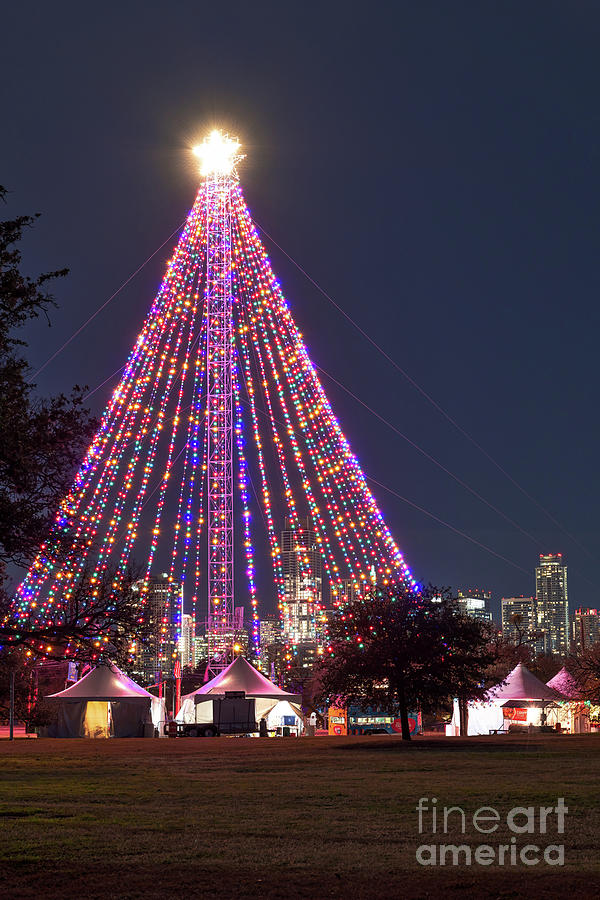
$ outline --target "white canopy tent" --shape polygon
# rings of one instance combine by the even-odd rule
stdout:
[[[206,724],[212,722],[213,708],[212,699],[224,697],[226,692],[245,692],[246,698],[255,700],[256,719],[258,723],[264,717],[270,731],[283,724],[291,724],[285,720],[294,716],[296,720],[295,725],[299,730],[302,726],[301,695],[288,693],[274,684],[257,670],[244,658],[240,656],[219,674],[194,692],[184,696],[175,720],[186,724],[199,723]]]
[[[165,714],[164,700],[155,697],[136,683],[112,663],[98,665],[77,682],[61,692],[49,695],[46,699],[59,703],[58,720],[48,728],[48,736],[64,738],[141,737],[154,735],[155,728],[162,737]]]
[[[545,684],[526,668],[523,663],[518,663],[503,682],[488,690],[483,701],[473,701],[468,704],[468,735],[480,735],[500,731],[507,731],[511,723],[539,726],[546,709],[555,709],[558,701],[564,701],[565,697],[553,687]],[[451,724],[446,727],[446,735],[459,735],[459,714],[458,701],[455,699]]]

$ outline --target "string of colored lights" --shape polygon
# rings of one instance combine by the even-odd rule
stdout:
[[[256,395],[250,362],[250,356],[247,338],[247,330],[243,327],[238,327],[238,332],[240,339],[241,354],[239,355],[244,368],[244,376],[251,416],[252,428],[262,486],[262,501],[267,523],[267,529],[268,539],[271,550],[272,563],[274,571],[274,581],[277,593],[279,613],[283,610],[285,599],[284,580],[281,557],[281,551],[275,530],[271,500],[271,494],[265,465],[262,439],[259,427],[255,399]]]
[[[266,310],[273,314],[271,329],[278,346],[280,362],[295,406],[301,433],[304,435],[313,465],[323,479],[326,493],[333,490],[330,477],[342,471],[342,475],[334,479],[338,494],[342,499],[341,507],[335,500],[327,505],[331,517],[336,516],[334,531],[338,543],[348,551],[348,532],[357,530],[348,504],[344,499],[349,493],[368,515],[371,522],[376,525],[375,535],[382,538],[388,564],[379,566],[383,578],[399,573],[403,580],[410,576],[399,552],[387,530],[354,456],[332,412],[286,303],[239,190],[236,197],[237,222],[243,233],[243,245],[252,248],[254,255],[254,269],[259,281],[254,297],[255,311]],[[355,557],[354,547],[352,556],[348,555],[345,560],[351,572]],[[376,550],[372,547],[371,563],[376,556]],[[287,339],[287,347],[282,347],[282,340]],[[329,448],[329,459],[324,455]]]
[[[238,307],[240,320],[239,325],[240,333],[250,333],[252,337],[250,348],[252,359],[248,361],[248,366],[253,362],[258,367],[260,375],[259,381],[264,389],[267,406],[272,412],[272,404],[265,373],[265,369],[256,332],[255,317],[250,315],[250,311],[247,289],[251,284],[248,274],[248,262],[243,255],[243,247],[238,233],[233,230],[234,252],[241,262],[237,265],[238,273],[238,280],[236,284],[236,292],[239,298]],[[293,531],[299,530],[299,517],[288,474],[284,450],[284,443],[279,435],[274,417],[271,413],[271,427],[273,435],[273,439],[283,481],[284,490],[283,495],[287,505],[287,514]]]
[[[351,516],[350,509],[354,515],[359,514],[359,522],[363,523],[360,513],[361,497],[351,496],[357,493],[340,456],[339,449],[331,439],[331,431],[319,422],[319,404],[315,400],[304,380],[302,371],[295,365],[298,357],[292,356],[293,366],[290,373],[294,379],[297,396],[296,406],[300,429],[304,433],[312,463],[320,473],[321,482],[326,499],[326,507],[332,519],[335,536],[341,549],[352,578],[366,577],[364,569],[374,562],[372,558],[365,562],[360,570],[354,570],[361,557],[360,551],[365,551],[360,531],[356,533],[355,524]],[[275,331],[275,337],[281,358],[285,351]],[[371,548],[371,557],[376,557],[375,548]],[[358,548],[353,540],[353,536],[358,544]]]
[[[317,621],[322,607],[321,600],[309,558],[303,548],[306,544],[304,537],[305,526],[300,523],[288,475],[284,479],[285,495],[288,499],[288,517],[293,511],[295,518],[290,520],[291,530],[294,535],[293,545],[296,549],[296,563],[298,567],[299,587],[299,594],[307,603],[307,612],[310,616],[312,630],[316,634]],[[335,562],[323,523],[305,467],[303,457],[290,422],[290,418],[285,400],[279,384],[276,370],[273,367],[275,389],[287,427],[286,434],[291,435],[292,453],[299,475],[313,523],[317,523],[315,527],[315,538],[322,552],[322,560],[330,579],[335,575],[332,569]],[[282,474],[285,470],[285,456],[283,450],[283,443],[279,437],[276,425],[276,419],[259,336],[256,327],[252,327],[255,353],[259,364],[273,437],[280,459]],[[284,632],[287,636],[285,642],[285,657],[287,669],[291,668],[293,658],[297,650],[289,633],[293,631],[291,610],[292,602],[297,596],[284,602],[283,615]],[[263,344],[267,358],[273,365],[273,355],[269,344]]]
[[[99,443],[106,443],[106,439],[102,436],[94,442],[76,480],[76,484],[80,489],[76,498],[73,491],[62,505],[57,516],[57,529],[64,533],[68,531],[69,521],[65,514],[74,520],[77,509],[77,505],[85,495],[85,488],[84,477],[87,471],[90,477],[98,466],[100,455],[98,448]],[[28,590],[32,579],[26,579],[20,588],[19,593],[32,603],[34,603],[38,592],[46,578],[50,576],[58,559],[58,552],[59,546],[57,542],[48,541],[42,548],[42,553],[47,553],[43,559],[38,558],[29,574],[33,573],[37,582],[37,592],[35,582],[32,590]],[[77,538],[81,529],[81,521],[76,536]],[[93,465],[88,465],[90,458],[92,459]],[[42,604],[42,608],[52,604]],[[105,415],[105,422],[109,418]]]
[[[257,314],[251,314],[247,303],[245,307],[245,319],[242,327],[250,331],[252,338],[252,347],[259,369],[260,380],[262,384],[270,421],[272,433],[284,486],[284,497],[287,502],[287,511],[293,533],[302,531],[285,460],[284,443],[279,435],[261,347],[261,343],[257,327],[260,322],[260,308]],[[324,544],[326,551],[325,566],[330,559],[333,567],[335,562],[311,487],[304,464],[302,455],[291,422],[284,396],[278,386],[278,376],[275,369],[275,384],[286,428],[286,432],[292,447],[292,454],[300,475],[307,497],[312,519],[316,524],[318,544]],[[313,574],[304,556],[300,553],[298,558],[300,583],[310,583]],[[265,344],[265,350],[272,363],[272,354],[269,346]],[[250,264],[247,260],[241,271],[250,271]],[[284,619],[288,611],[288,604],[284,601],[283,614]],[[237,247],[243,246],[240,241]]]
[[[313,452],[313,458],[322,471],[329,486],[328,495],[328,508],[335,518],[335,533],[346,546],[346,560],[351,562],[360,558],[360,553],[351,538],[353,532],[361,550],[371,555],[368,563],[372,565],[376,559],[385,559],[372,543],[370,549],[364,546],[361,531],[356,529],[353,516],[359,515],[359,524],[365,525],[364,513],[372,513],[372,506],[361,493],[351,470],[347,465],[348,457],[347,448],[341,447],[332,428],[331,419],[324,415],[325,411],[319,397],[315,395],[314,387],[307,379],[298,358],[299,354],[293,356],[294,365],[291,374],[297,385],[299,401],[298,413],[300,426],[307,432],[307,441]],[[281,323],[277,322],[276,327],[281,329]]]
[[[149,553],[146,565],[145,583],[147,584],[151,571],[158,545],[162,518],[168,484],[171,473],[175,444],[179,428],[182,404],[187,375],[190,366],[189,359],[196,342],[200,339],[203,330],[195,337],[194,327],[197,323],[198,303],[199,294],[195,293],[192,298],[188,295],[184,301],[184,306],[188,308],[190,313],[189,319],[190,323],[183,365],[179,383],[179,390],[174,415],[172,421],[172,428],[165,466],[160,486]],[[121,566],[127,560],[131,547],[126,543],[122,551]]]
[[[129,494],[132,490],[136,473],[142,471],[142,482],[135,495],[130,519],[127,525],[126,546],[131,546],[136,537],[139,516],[154,463],[158,438],[162,429],[175,372],[175,368],[182,339],[184,326],[189,324],[191,317],[182,313],[182,289],[185,284],[186,273],[184,268],[175,284],[176,288],[173,299],[165,314],[166,328],[164,334],[164,342],[160,348],[149,397],[137,407],[142,410],[141,421],[136,426],[132,449],[124,472],[119,479],[120,486],[107,526],[103,531],[103,538],[94,573],[91,579],[92,583],[106,570],[109,557],[116,542],[117,532],[121,524]],[[110,493],[117,481],[121,463],[130,444],[121,442],[116,453],[109,458],[105,469],[108,473],[95,515],[93,527],[88,529],[88,536],[94,537],[99,530],[103,515],[107,510]],[[143,449],[147,450],[145,464],[141,466]],[[158,410],[154,412],[158,396]],[[129,430],[125,437],[132,437]],[[161,390],[163,376],[165,380]]]
[[[195,604],[200,596],[204,555],[201,546],[208,492],[207,368],[218,363],[207,356],[206,259],[207,198],[201,187],[166,271],[165,276],[71,489],[58,510],[54,533],[42,547],[17,594],[21,619],[56,620],[83,577],[90,577],[92,604],[114,562],[113,590],[118,591],[134,553],[145,562],[139,600],[143,605],[154,566],[168,544],[168,581]],[[381,583],[402,581],[416,587],[330,405],[238,186],[231,192],[234,361],[231,371],[234,401],[233,430],[245,568],[250,603],[253,652],[259,658],[259,616],[250,488],[252,482],[247,447],[253,444],[262,490],[260,497],[280,615],[285,619],[289,612],[280,545],[275,526],[275,506],[284,513],[300,545],[307,512],[327,577],[333,586],[348,577],[354,582],[369,582],[373,567]],[[299,551],[299,576],[308,601],[314,600],[312,627],[316,630],[320,611],[310,558]],[[264,407],[267,429],[258,419]]]
[[[258,661],[260,654],[260,624],[255,580],[254,549],[252,544],[250,524],[251,516],[249,506],[247,464],[245,454],[245,445],[240,397],[240,392],[238,366],[236,361],[233,367],[234,408],[235,412],[235,432],[238,467],[238,482],[242,507],[242,517],[244,532],[244,546],[246,562],[246,574],[248,581],[252,620],[252,632],[251,636],[254,654]]]
[[[331,408],[296,327],[291,318],[287,306],[282,304],[282,297],[276,297],[275,313],[277,317],[275,333],[285,338],[286,333],[295,351],[294,361],[300,363],[299,372],[292,373],[300,376],[300,397],[304,399],[304,409],[298,411],[300,424],[313,432],[319,444],[318,432],[321,431],[321,444],[330,450],[330,459],[323,461],[331,474],[332,462],[334,473],[340,472],[340,483],[345,477],[346,485],[338,484],[343,513],[334,502],[333,507],[336,513],[340,531],[350,537],[348,529],[355,530],[355,525],[352,520],[353,510],[363,508],[370,520],[368,529],[364,533],[368,537],[382,538],[383,545],[377,553],[371,552],[372,559],[376,555],[380,562],[379,568],[384,584],[387,578],[400,575],[403,580],[410,577],[400,553],[384,523],[383,519],[367,486],[356,458],[352,453]],[[352,506],[347,502],[347,498],[354,495]],[[348,524],[342,526],[342,515]]]
[[[191,407],[189,416],[184,463],[177,505],[177,511],[173,528],[173,547],[169,572],[169,579],[174,580],[179,579],[183,585],[186,581],[193,527],[196,482],[199,481],[199,493],[197,501],[197,527],[200,534],[203,521],[203,496],[204,480],[203,475],[205,460],[203,455],[200,477],[198,479],[199,457],[199,435],[200,425],[206,415],[202,404],[205,399],[204,382],[206,359],[206,301],[196,348],[196,357],[194,361],[194,381]],[[199,555],[199,546],[197,542],[196,547],[196,561],[193,597],[194,609],[198,592],[200,572]],[[175,571],[176,561],[181,556],[179,572]],[[202,285],[198,283],[198,295]]]
[[[253,320],[248,315],[247,305],[244,303],[239,305],[242,311],[243,319],[239,327],[243,333],[250,331],[252,338],[252,346],[253,356],[259,366],[259,382],[263,386],[266,403],[269,410],[273,442],[282,477],[284,490],[283,497],[287,505],[286,511],[293,532],[299,533],[301,529],[296,505],[287,471],[287,467],[283,450],[283,443],[279,436],[278,431],[272,409],[272,403],[265,374],[264,365],[260,354],[260,350]],[[299,575],[302,583],[311,577],[310,568],[306,566],[306,562],[303,556],[299,553]],[[284,622],[289,615],[289,606],[284,593],[281,610],[281,617]],[[247,368],[250,368],[251,360],[247,359]],[[248,349],[247,342],[243,348]]]
[[[152,370],[156,362],[156,348],[164,338],[165,324],[175,321],[171,314],[183,263],[187,256],[190,243],[197,238],[203,199],[199,195],[168,266],[164,281],[153,303],[118,386],[113,393],[97,434],[75,479],[73,488],[57,513],[56,529],[62,541],[50,541],[43,547],[17,594],[23,613],[31,614],[31,607],[64,553],[64,538],[68,533],[72,522],[77,526],[70,537],[71,547],[76,549],[77,564],[74,572],[69,570],[69,563],[73,563],[73,552],[63,566],[66,571],[57,573],[63,578],[67,574],[75,584],[77,571],[81,572],[101,520],[97,510],[106,505],[106,498],[114,481],[122,453],[127,445],[122,441],[136,431],[135,421]],[[53,606],[56,593],[60,586],[56,584],[50,588],[47,600],[41,604],[37,618],[43,621],[44,612]],[[88,492],[94,477],[104,462],[104,468],[91,497]],[[55,619],[60,610],[53,609],[51,616]],[[107,472],[115,476],[111,479],[107,479]],[[82,513],[77,518],[77,512],[82,507]],[[64,599],[68,600],[68,590]]]

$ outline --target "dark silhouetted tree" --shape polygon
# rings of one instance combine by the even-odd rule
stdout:
[[[58,505],[70,488],[76,468],[83,457],[97,426],[83,404],[85,389],[76,386],[70,396],[41,397],[32,383],[30,366],[24,356],[26,345],[19,335],[19,329],[35,318],[46,315],[55,302],[48,290],[49,283],[67,274],[66,268],[31,278],[22,273],[21,241],[38,216],[21,216],[0,223],[0,644],[6,653],[23,653],[59,656],[69,644],[71,657],[90,658],[107,649],[120,659],[133,632],[139,634],[139,609],[132,602],[131,590],[135,574],[129,573],[114,588],[111,573],[94,589],[97,593],[92,602],[89,582],[85,575],[76,586],[68,604],[57,604],[52,619],[41,626],[26,618],[16,623],[12,606],[11,569],[28,566],[40,545],[49,535]],[[6,190],[0,186],[0,202],[6,198]]]
[[[456,602],[446,590],[438,591],[431,588],[416,595],[408,587],[377,587],[369,591],[364,597],[343,607],[330,623],[327,653],[315,672],[313,695],[323,702],[340,702],[379,707],[401,718],[403,739],[410,740],[408,710],[419,706],[426,711],[454,698],[475,698],[483,695],[483,672],[493,659],[488,628],[478,620],[462,615]]]

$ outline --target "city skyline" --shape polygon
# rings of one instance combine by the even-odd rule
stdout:
[[[460,604],[468,608],[470,600],[485,598],[485,603],[480,607],[491,612],[493,621],[498,625],[502,626],[502,601],[537,599],[537,594],[535,590],[526,591],[524,578],[523,590],[512,597],[495,594],[488,589],[470,584],[467,578],[453,591]],[[340,585],[331,584],[323,577],[321,565],[318,561],[315,594],[326,609],[358,599],[361,587],[350,579],[341,579]],[[296,586],[295,581],[301,582],[299,570],[294,572],[295,555],[298,550],[291,532],[284,526],[281,530],[281,544],[283,552],[287,555],[287,595],[292,597],[297,589],[300,594],[304,588]],[[196,631],[200,631],[206,626],[204,606],[206,600],[199,598],[197,609],[192,606],[190,595],[186,593],[184,588],[182,601],[185,618],[194,617]],[[534,557],[531,562],[530,588],[536,588],[536,573],[541,557],[562,557],[566,569],[567,565],[564,555],[549,553]],[[568,600],[569,619],[573,617],[576,611],[591,608],[579,598],[571,596]],[[251,612],[241,590],[236,596],[236,608],[244,607],[244,623],[251,624]],[[269,621],[270,617],[279,615],[275,608],[271,609],[262,603],[260,621]],[[305,532],[314,535],[309,519],[304,519]],[[319,560],[319,553],[313,548],[310,552],[313,567],[315,560]],[[152,578],[161,578],[156,573]]]

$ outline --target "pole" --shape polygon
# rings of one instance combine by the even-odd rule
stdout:
[[[232,377],[233,355],[231,245],[231,193],[235,178],[216,170],[206,178],[206,262],[207,352],[206,374],[207,380],[207,427],[208,591],[208,671],[211,678],[222,670],[233,660],[233,482],[233,386]]]
[[[14,669],[11,669],[10,674],[10,697],[9,720],[9,739],[10,741],[14,740],[14,718],[15,696],[15,673]]]
[[[172,705],[174,719],[180,707],[182,667],[179,657],[175,661],[173,675],[173,698]]]

